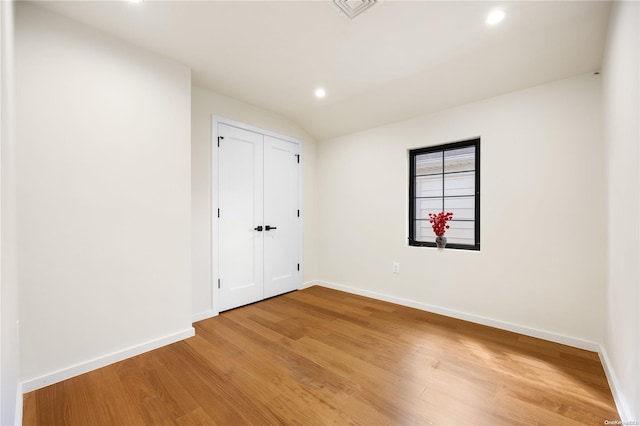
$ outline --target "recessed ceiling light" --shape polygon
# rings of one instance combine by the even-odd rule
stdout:
[[[326,96],[326,92],[325,89],[321,88],[317,88],[315,91],[315,96],[318,98],[323,98]]]
[[[501,22],[505,17],[505,12],[502,10],[498,9],[493,11],[488,15],[486,19],[486,23],[489,25],[495,25]]]
[[[134,3],[141,3],[144,1],[142,0],[128,0],[129,2]]]

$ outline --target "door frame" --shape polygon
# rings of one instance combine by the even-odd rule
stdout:
[[[211,229],[210,239],[211,289],[211,304],[214,317],[220,313],[218,284],[219,276],[219,259],[218,222],[217,218],[219,203],[218,148],[218,128],[221,124],[295,143],[299,145],[300,161],[300,169],[298,179],[299,203],[300,209],[298,253],[300,261],[300,289],[304,270],[303,253],[303,223],[304,219],[303,200],[303,173],[304,145],[302,140],[233,120],[213,114],[211,122],[211,132],[210,185],[211,203],[210,219]]]

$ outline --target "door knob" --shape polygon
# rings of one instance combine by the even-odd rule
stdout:
[[[274,227],[267,225],[265,227],[266,232],[267,231],[274,229],[274,230],[278,228],[276,227]]]
[[[256,226],[258,227],[254,228],[254,230],[259,231],[259,232],[263,230],[263,227],[261,226]]]

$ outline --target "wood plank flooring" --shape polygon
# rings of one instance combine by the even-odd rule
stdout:
[[[603,425],[605,420],[619,420],[598,354],[321,287],[313,287],[233,310],[195,324],[197,336],[24,395],[24,426],[35,425],[277,425]]]

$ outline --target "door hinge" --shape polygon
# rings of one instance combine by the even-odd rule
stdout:
[[[297,217],[300,217],[300,211],[298,208],[297,213]]]
[[[220,218],[220,210],[218,207],[217,212],[217,217]]]
[[[297,266],[297,270],[300,271],[300,265],[298,262]]]
[[[220,147],[220,141],[224,139],[224,137],[223,136],[219,136],[217,139],[217,146]]]
[[[220,289],[221,288],[220,283],[220,279],[218,279],[218,289]]]
[[[295,155],[297,158],[297,163],[300,163],[300,154],[295,154]]]

